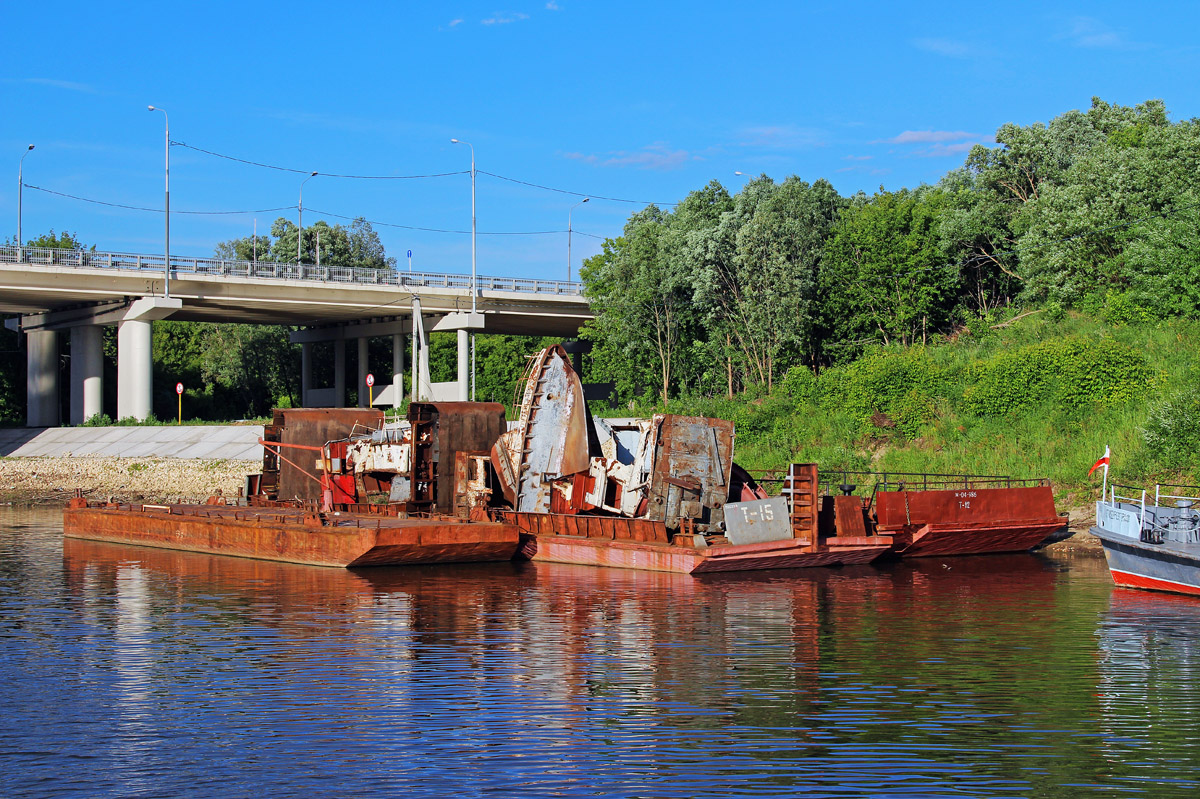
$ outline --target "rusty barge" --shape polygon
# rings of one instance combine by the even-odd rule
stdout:
[[[487,446],[504,427],[504,407],[494,403],[410,404],[408,425],[387,429],[381,412],[364,409],[293,409],[276,411],[274,423],[264,430],[264,472],[248,476],[246,495],[230,505],[225,497],[213,496],[203,503],[166,505],[98,503],[76,497],[64,511],[64,535],[70,537],[324,566],[345,567],[510,560],[518,546],[519,532],[515,525],[483,516],[472,519],[460,495],[457,508],[452,478],[439,475],[440,455],[454,465],[459,452]]]
[[[64,513],[65,536],[329,566],[387,565],[523,559],[683,573],[697,573],[864,564],[878,558],[1014,552],[1030,549],[1067,525],[1056,513],[1049,482],[960,475],[877,475],[844,472],[822,475],[815,464],[792,464],[783,474],[753,476],[734,462],[735,429],[731,421],[660,413],[651,419],[607,420],[590,415],[579,374],[563,346],[552,346],[530,359],[516,421],[506,422],[502,404],[412,402],[404,420],[387,424],[381,412],[365,409],[279,409],[263,435],[263,472],[248,476],[243,494],[233,505],[218,495],[201,504],[121,505],[74,500]]]
[[[845,471],[836,490],[822,484],[816,464],[792,464],[782,478],[757,480],[733,461],[735,430],[728,420],[663,414],[619,424],[591,417],[584,402],[582,382],[563,348],[550,346],[530,361],[518,420],[491,448],[491,463],[507,508],[497,515],[516,524],[522,533],[520,556],[536,560],[697,573],[866,563],[880,556],[907,557],[1024,551],[1066,527],[1066,518],[1056,515],[1049,481],[955,475],[877,475],[867,497],[856,495]],[[778,493],[772,497],[762,486],[778,483]]]

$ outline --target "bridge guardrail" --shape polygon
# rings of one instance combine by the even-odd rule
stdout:
[[[381,270],[353,267],[261,261],[255,262],[171,256],[171,276],[191,274],[370,285],[437,288],[470,289],[471,279],[469,275],[421,272],[401,272],[390,269]],[[160,254],[138,254],[0,245],[0,264],[25,264],[39,266],[112,269],[129,272],[164,272],[164,256]],[[478,275],[476,280],[479,290],[517,292],[582,297],[582,285],[576,282],[528,279]]]

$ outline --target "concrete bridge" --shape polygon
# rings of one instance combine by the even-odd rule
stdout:
[[[415,392],[420,399],[469,399],[470,337],[475,332],[572,337],[591,315],[578,283],[477,276],[473,314],[471,275],[408,272],[290,263],[232,261],[171,256],[169,294],[164,289],[166,266],[164,256],[6,246],[0,248],[0,313],[15,314],[5,325],[26,335],[28,426],[59,425],[58,336],[63,330],[70,333],[70,422],[76,425],[103,411],[101,327],[117,325],[118,363],[117,418],[146,419],[151,413],[151,322],[162,319],[290,325],[304,328],[291,335],[302,351],[302,403],[307,406],[339,406],[345,404],[345,342],[356,341],[360,387],[371,370],[367,357],[369,337],[393,336],[393,364],[374,370],[390,376],[391,385],[376,385],[375,404],[398,405],[403,396],[406,340],[410,336]],[[429,383],[427,333],[452,330],[458,335],[458,379],[448,384]],[[327,387],[312,386],[312,343],[333,341],[335,385]]]

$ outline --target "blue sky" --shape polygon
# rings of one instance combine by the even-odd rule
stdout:
[[[24,161],[25,184],[115,204],[162,209],[164,116],[146,110],[148,103],[167,109],[173,140],[234,157],[295,170],[354,175],[401,176],[466,171],[471,153],[451,137],[473,143],[478,169],[514,180],[478,175],[479,273],[557,279],[566,278],[568,210],[585,195],[597,198],[573,210],[573,270],[645,202],[671,203],[715,178],[736,191],[749,174],[829,179],[842,194],[934,182],[1005,122],[1030,123],[1088,106],[1093,95],[1121,105],[1163,98],[1174,120],[1200,116],[1200,47],[1193,41],[1200,12],[1190,3],[1059,3],[744,3],[492,2],[309,4],[180,3],[168,4],[31,3],[8,0],[2,7],[0,86],[0,235],[16,234],[18,163],[28,143],[37,147]],[[411,247],[414,270],[465,272],[470,269],[470,236],[410,229],[470,230],[470,178],[457,176],[369,181],[319,176],[304,186],[305,223],[362,215],[372,221],[402,270]],[[172,253],[208,257],[218,241],[265,231],[281,214],[294,220],[302,174],[251,166],[177,146],[171,149]],[[64,228],[103,251],[162,252],[162,214],[97,205],[25,188],[23,218],[25,238]],[[203,215],[183,211],[244,211],[258,213]]]

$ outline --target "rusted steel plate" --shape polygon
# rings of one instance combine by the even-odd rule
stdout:
[[[301,408],[297,409],[275,409],[272,425],[264,431],[264,439],[285,444],[320,447],[331,441],[346,438],[355,428],[375,430],[382,426],[384,418],[383,411],[365,408],[337,408],[317,409]],[[283,447],[280,458],[271,453],[264,453],[264,481],[275,486],[277,498],[285,500],[321,501],[320,473],[316,466],[317,453]],[[274,480],[269,474],[277,463],[278,472]]]
[[[306,522],[302,509],[262,509],[209,506],[128,506],[120,507],[77,507],[64,509],[64,536],[71,537],[323,566],[375,565],[476,560],[506,560],[515,552],[520,537],[515,525],[499,523],[475,523],[346,514],[325,517],[334,523],[321,525]]]
[[[723,507],[728,497],[732,465],[734,430],[732,422],[708,417],[690,417],[668,414],[654,416],[653,423],[657,434],[655,459],[646,513],[647,518],[664,521],[669,530],[679,530],[681,518],[695,520],[697,529],[703,532],[716,532],[724,521]]]
[[[1029,551],[1062,527],[1065,521],[1022,522],[1021,523],[965,525],[959,524],[935,525],[924,525],[909,536],[899,535],[895,551],[903,558]]]
[[[1052,521],[1058,518],[1054,505],[1052,489],[1048,486],[1027,487],[922,491],[879,492],[876,498],[876,512],[880,531],[897,530],[907,527],[915,529],[927,524],[986,524],[1001,525],[1007,522],[1037,520]]]
[[[793,535],[787,499],[781,496],[767,499],[725,504],[725,536],[735,545],[793,539]]]
[[[432,421],[434,439],[431,456],[436,459],[435,492],[434,506],[437,512],[448,515],[455,514],[455,466],[458,452],[489,452],[506,428],[504,407],[499,403],[465,402],[443,402],[439,403],[413,403],[409,406],[408,417],[414,424],[414,469],[418,468],[418,451],[416,437],[420,428],[417,421]],[[414,473],[414,487],[420,479]]]
[[[521,533],[543,536],[567,536],[611,541],[618,540],[653,543],[666,546],[669,540],[667,531],[661,522],[639,519],[578,515],[531,513],[509,513]]]

